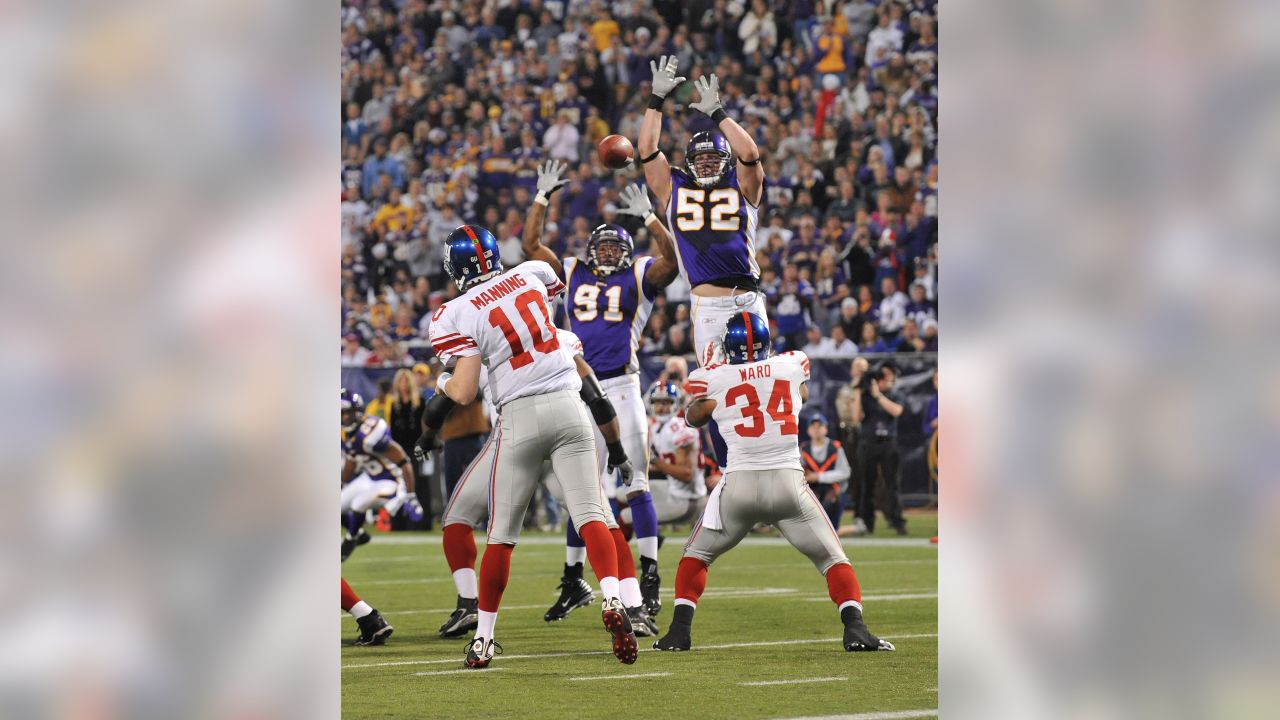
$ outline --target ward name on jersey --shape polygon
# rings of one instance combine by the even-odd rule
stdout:
[[[678,448],[691,445],[695,458],[700,456],[701,435],[698,430],[689,426],[681,414],[671,418],[664,423],[653,418],[650,427],[652,450],[667,463],[675,463]],[[696,463],[692,483],[687,484],[673,478],[669,481],[669,492],[673,497],[687,500],[705,497],[707,493],[705,481],[700,463]]]
[[[582,339],[585,350],[584,358],[600,381],[639,371],[637,352],[642,334],[651,312],[658,289],[645,280],[645,275],[654,261],[653,257],[641,256],[628,268],[600,278],[584,263],[575,257],[566,257],[563,264],[567,287],[566,300],[571,330]]]
[[[355,431],[342,439],[342,450],[345,457],[354,463],[356,475],[365,474],[374,480],[397,480],[401,474],[398,466],[382,458],[392,441],[388,425],[381,417],[369,416],[363,419]]]
[[[784,469],[802,470],[798,441],[799,433],[797,414],[802,405],[800,388],[809,378],[809,361],[803,352],[793,351],[779,354],[754,363],[712,365],[692,371],[684,387],[693,402],[706,397],[717,401],[712,417],[718,425],[728,448],[728,466],[725,471]]]
[[[717,280],[740,280],[746,285],[756,285],[761,270],[755,259],[755,241],[759,210],[744,198],[735,169],[729,169],[718,187],[702,188],[680,168],[671,168],[671,198],[667,205],[667,220],[674,239],[681,271],[692,287]]]
[[[518,398],[565,390],[580,391],[581,381],[571,357],[561,350],[548,302],[565,288],[548,263],[529,260],[487,281],[477,283],[460,296],[441,306],[432,318],[430,336],[432,348],[443,364],[448,365],[451,359],[479,355],[488,372],[494,405],[499,407]]]

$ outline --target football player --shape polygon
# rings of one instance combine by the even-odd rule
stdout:
[[[354,642],[356,646],[377,645],[383,645],[393,632],[393,628],[383,617],[379,612],[360,599],[343,578],[341,584],[341,607],[355,619],[360,630],[360,634]]]
[[[724,477],[709,496],[705,511],[687,542],[677,572],[674,617],[666,635],[653,646],[660,650],[688,650],[691,645],[691,626],[698,600],[705,588],[707,569],[714,560],[737,545],[757,522],[771,523],[825,575],[830,597],[837,605],[844,628],[843,647],[848,651],[894,650],[894,645],[873,635],[863,621],[860,587],[838,537],[815,494],[805,480],[799,456],[797,410],[808,397],[809,362],[801,351],[771,356],[768,326],[763,317],[744,312],[727,320],[720,349],[727,364],[713,364],[692,372],[686,386],[693,399],[686,413],[687,423],[698,428],[714,416],[724,430],[731,460]]]
[[[460,479],[445,509],[442,522],[444,554],[457,587],[457,607],[438,631],[442,638],[457,637],[477,627],[477,584],[474,566],[477,553],[473,533],[488,517],[488,486],[475,478],[489,477],[494,460],[496,446],[490,441]],[[627,477],[632,473],[631,465],[619,440],[619,430],[615,412],[583,358],[581,341],[569,331],[556,329],[561,348],[573,358],[583,383],[580,395],[601,431],[596,440],[606,448],[598,457]],[[644,610],[630,547],[613,517],[609,516],[606,521],[614,540],[619,559],[620,596],[638,636],[654,636],[658,628]],[[567,607],[555,616],[549,611],[545,620],[560,620],[571,611],[594,602],[594,592],[582,577],[586,547],[576,548],[567,560],[561,599],[569,598]],[[424,455],[433,446],[437,433],[457,403],[438,392],[426,405],[423,416],[423,432],[416,445],[415,453]],[[544,461],[541,471],[542,482],[563,503],[563,490],[549,463]],[[605,467],[600,467],[601,493],[606,497],[613,489],[604,487]]]
[[[486,668],[501,647],[493,640],[498,608],[509,577],[511,558],[544,461],[548,459],[562,486],[564,498],[604,597],[601,620],[612,636],[613,655],[625,664],[634,663],[639,653],[631,622],[620,599],[617,549],[607,524],[609,512],[600,491],[591,416],[579,398],[582,382],[574,362],[562,351],[551,318],[549,300],[566,289],[549,264],[531,259],[507,271],[501,263],[497,241],[489,230],[465,224],[452,232],[445,241],[444,267],[461,294],[440,307],[431,318],[430,337],[433,350],[447,368],[455,363],[451,376],[436,388],[461,406],[476,400],[481,366],[487,367],[493,398],[501,417],[493,442],[494,462],[488,478],[489,533],[478,579],[477,630],[465,656],[465,667]]]
[[[658,514],[648,476],[648,431],[636,352],[658,292],[672,282],[679,273],[670,234],[653,212],[647,193],[638,185],[626,187],[622,195],[624,206],[620,212],[642,217],[659,255],[634,258],[634,243],[629,233],[620,226],[605,223],[595,228],[588,239],[585,261],[572,255],[561,260],[541,242],[544,215],[551,195],[568,182],[562,176],[565,166],[555,160],[541,165],[537,182],[538,192],[526,218],[522,240],[526,257],[547,263],[564,280],[570,329],[582,340],[586,360],[618,414],[622,442],[629,457],[636,459],[636,474],[629,488],[618,488],[629,506],[642,568],[640,585],[646,610],[654,617],[660,612],[658,558]],[[573,606],[572,593],[578,586],[571,580],[568,561],[561,596],[547,613],[547,620],[561,619]],[[567,561],[583,546],[570,525],[567,529]]]
[[[656,487],[655,496],[667,500],[659,503],[659,523],[684,522],[698,516],[707,494],[700,463],[700,432],[686,424],[683,411],[686,396],[676,382],[654,382],[647,394],[647,402],[652,418],[650,428],[651,445],[650,470],[651,483]]]
[[[342,449],[345,459],[341,474],[341,507],[346,534],[342,547],[342,560],[346,560],[357,546],[367,543],[371,537],[362,529],[368,511],[385,507],[393,514],[408,503],[411,513],[420,517],[422,511],[414,491],[414,475],[408,454],[392,438],[387,422],[378,416],[364,417],[365,405],[360,395],[343,388],[341,394]]]

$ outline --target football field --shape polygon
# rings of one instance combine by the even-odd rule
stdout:
[[[439,532],[378,534],[342,565],[343,575],[363,599],[382,613],[396,630],[385,647],[350,647],[357,630],[354,620],[342,614],[342,705],[344,718],[593,718],[648,717],[778,718],[840,716],[871,720],[935,716],[937,705],[937,546],[928,542],[937,532],[936,514],[908,513],[911,535],[902,539],[883,527],[873,539],[845,538],[844,544],[861,584],[866,621],[871,631],[896,643],[897,652],[846,653],[840,643],[842,628],[823,579],[810,563],[778,535],[754,534],[711,567],[693,627],[693,650],[681,654],[652,651],[653,638],[638,638],[642,651],[635,665],[623,665],[613,658],[597,605],[578,609],[562,623],[544,623],[542,615],[555,599],[564,560],[563,535],[528,534],[516,549],[496,633],[505,651],[485,671],[462,668],[467,638],[439,639],[436,630],[455,606],[455,589],[441,550]],[[671,615],[675,571],[688,528],[668,538],[660,553],[663,608],[657,622],[664,632]],[[483,553],[483,535],[477,535],[478,550]]]

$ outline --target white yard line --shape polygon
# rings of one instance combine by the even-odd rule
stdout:
[[[759,686],[768,686],[811,683],[842,681],[848,680],[848,676],[839,676],[837,677],[803,678],[799,679],[764,681],[741,682],[737,685],[754,687]]]
[[[674,673],[668,672],[655,672],[653,673],[643,673],[623,675],[610,675],[590,676],[572,677],[567,679],[573,681],[606,681],[626,679],[635,679],[661,677],[669,676]]]
[[[931,593],[911,593],[867,595],[863,597],[863,601],[900,601],[920,599],[934,599],[938,598],[938,592]],[[829,597],[821,596],[821,597],[806,598],[805,602],[831,602]]]
[[[835,715],[811,716],[784,718],[779,720],[907,720],[915,718],[922,718],[939,717],[938,708],[901,711],[879,712]]]
[[[459,674],[468,674],[479,675],[502,671],[505,668],[491,668],[478,670],[471,668],[463,668],[463,669],[439,671],[431,671],[414,673],[415,676],[435,676]]]
[[[843,637],[813,638],[789,640],[735,643],[708,645],[695,645],[694,650],[707,650],[804,644],[840,642]],[[342,669],[354,669],[433,664],[446,664],[462,662],[457,656],[443,659],[394,661],[386,662],[342,665]],[[527,654],[504,655],[494,659],[504,662],[515,660],[598,655],[606,655],[613,654],[608,649],[599,651],[585,651]],[[884,637],[894,642],[909,639],[937,637],[937,632],[909,634],[891,635]],[[659,652],[650,648],[641,648],[640,652]]]

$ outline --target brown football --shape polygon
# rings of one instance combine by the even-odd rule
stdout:
[[[621,169],[631,164],[635,159],[635,150],[631,142],[625,136],[615,134],[605,137],[598,145],[598,155],[601,162],[612,169]]]

